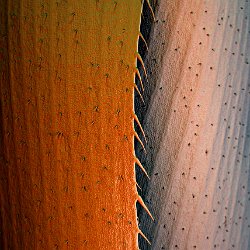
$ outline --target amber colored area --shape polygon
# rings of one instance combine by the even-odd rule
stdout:
[[[1,24],[0,69],[2,126],[1,139],[0,197],[1,249],[116,249],[137,249],[137,236],[138,230],[136,214],[136,202],[138,198],[136,189],[135,172],[135,159],[133,146],[134,134],[134,109],[133,104],[134,80],[141,9],[141,1],[130,0],[38,1],[25,0],[13,1],[1,0]]]

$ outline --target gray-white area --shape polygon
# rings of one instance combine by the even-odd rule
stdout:
[[[151,242],[151,246],[140,238],[140,249],[182,249],[196,249],[207,250],[214,249],[227,250],[231,249],[242,250],[250,250],[250,88],[250,2],[246,0],[177,0],[169,1],[161,0],[158,4],[155,23],[152,29],[145,64],[149,72],[149,81],[144,93],[145,99],[148,104],[144,114],[139,112],[138,117],[142,120],[147,139],[147,155],[137,148],[137,154],[150,176],[150,181],[139,173],[137,180],[142,189],[141,193],[155,220],[151,220],[147,213],[139,209],[139,226]]]

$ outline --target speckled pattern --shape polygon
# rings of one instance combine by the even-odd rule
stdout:
[[[69,249],[75,250],[86,249],[94,250],[107,249],[137,249],[138,229],[136,214],[136,201],[143,203],[136,191],[134,141],[134,83],[141,12],[141,2],[132,0],[85,0],[81,1],[21,0],[0,0],[0,71],[1,125],[0,206],[0,250]]]
[[[138,146],[137,150],[142,163],[150,174],[150,182],[141,176],[138,181],[142,189],[142,193],[146,203],[155,218],[153,223],[147,214],[141,211],[139,215],[139,224],[153,245],[149,245],[144,240],[140,240],[140,249],[194,249],[205,250],[216,249],[227,250],[231,249],[244,250],[250,249],[249,241],[250,233],[250,184],[248,183],[250,159],[250,117],[249,54],[250,50],[249,35],[250,3],[245,0],[219,0],[201,1],[183,0],[164,1],[160,0],[156,13],[156,21],[151,32],[149,50],[144,63],[149,71],[149,88],[145,90],[145,99],[150,100],[144,115],[138,110],[138,116],[143,118],[143,125],[148,141],[146,148],[147,155],[143,154]]]

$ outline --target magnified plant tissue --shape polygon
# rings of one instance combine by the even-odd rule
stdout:
[[[249,78],[250,42],[250,2],[244,0],[0,0],[0,249],[7,250],[59,249],[120,250],[176,249],[183,250],[195,249],[250,250],[250,82]]]

